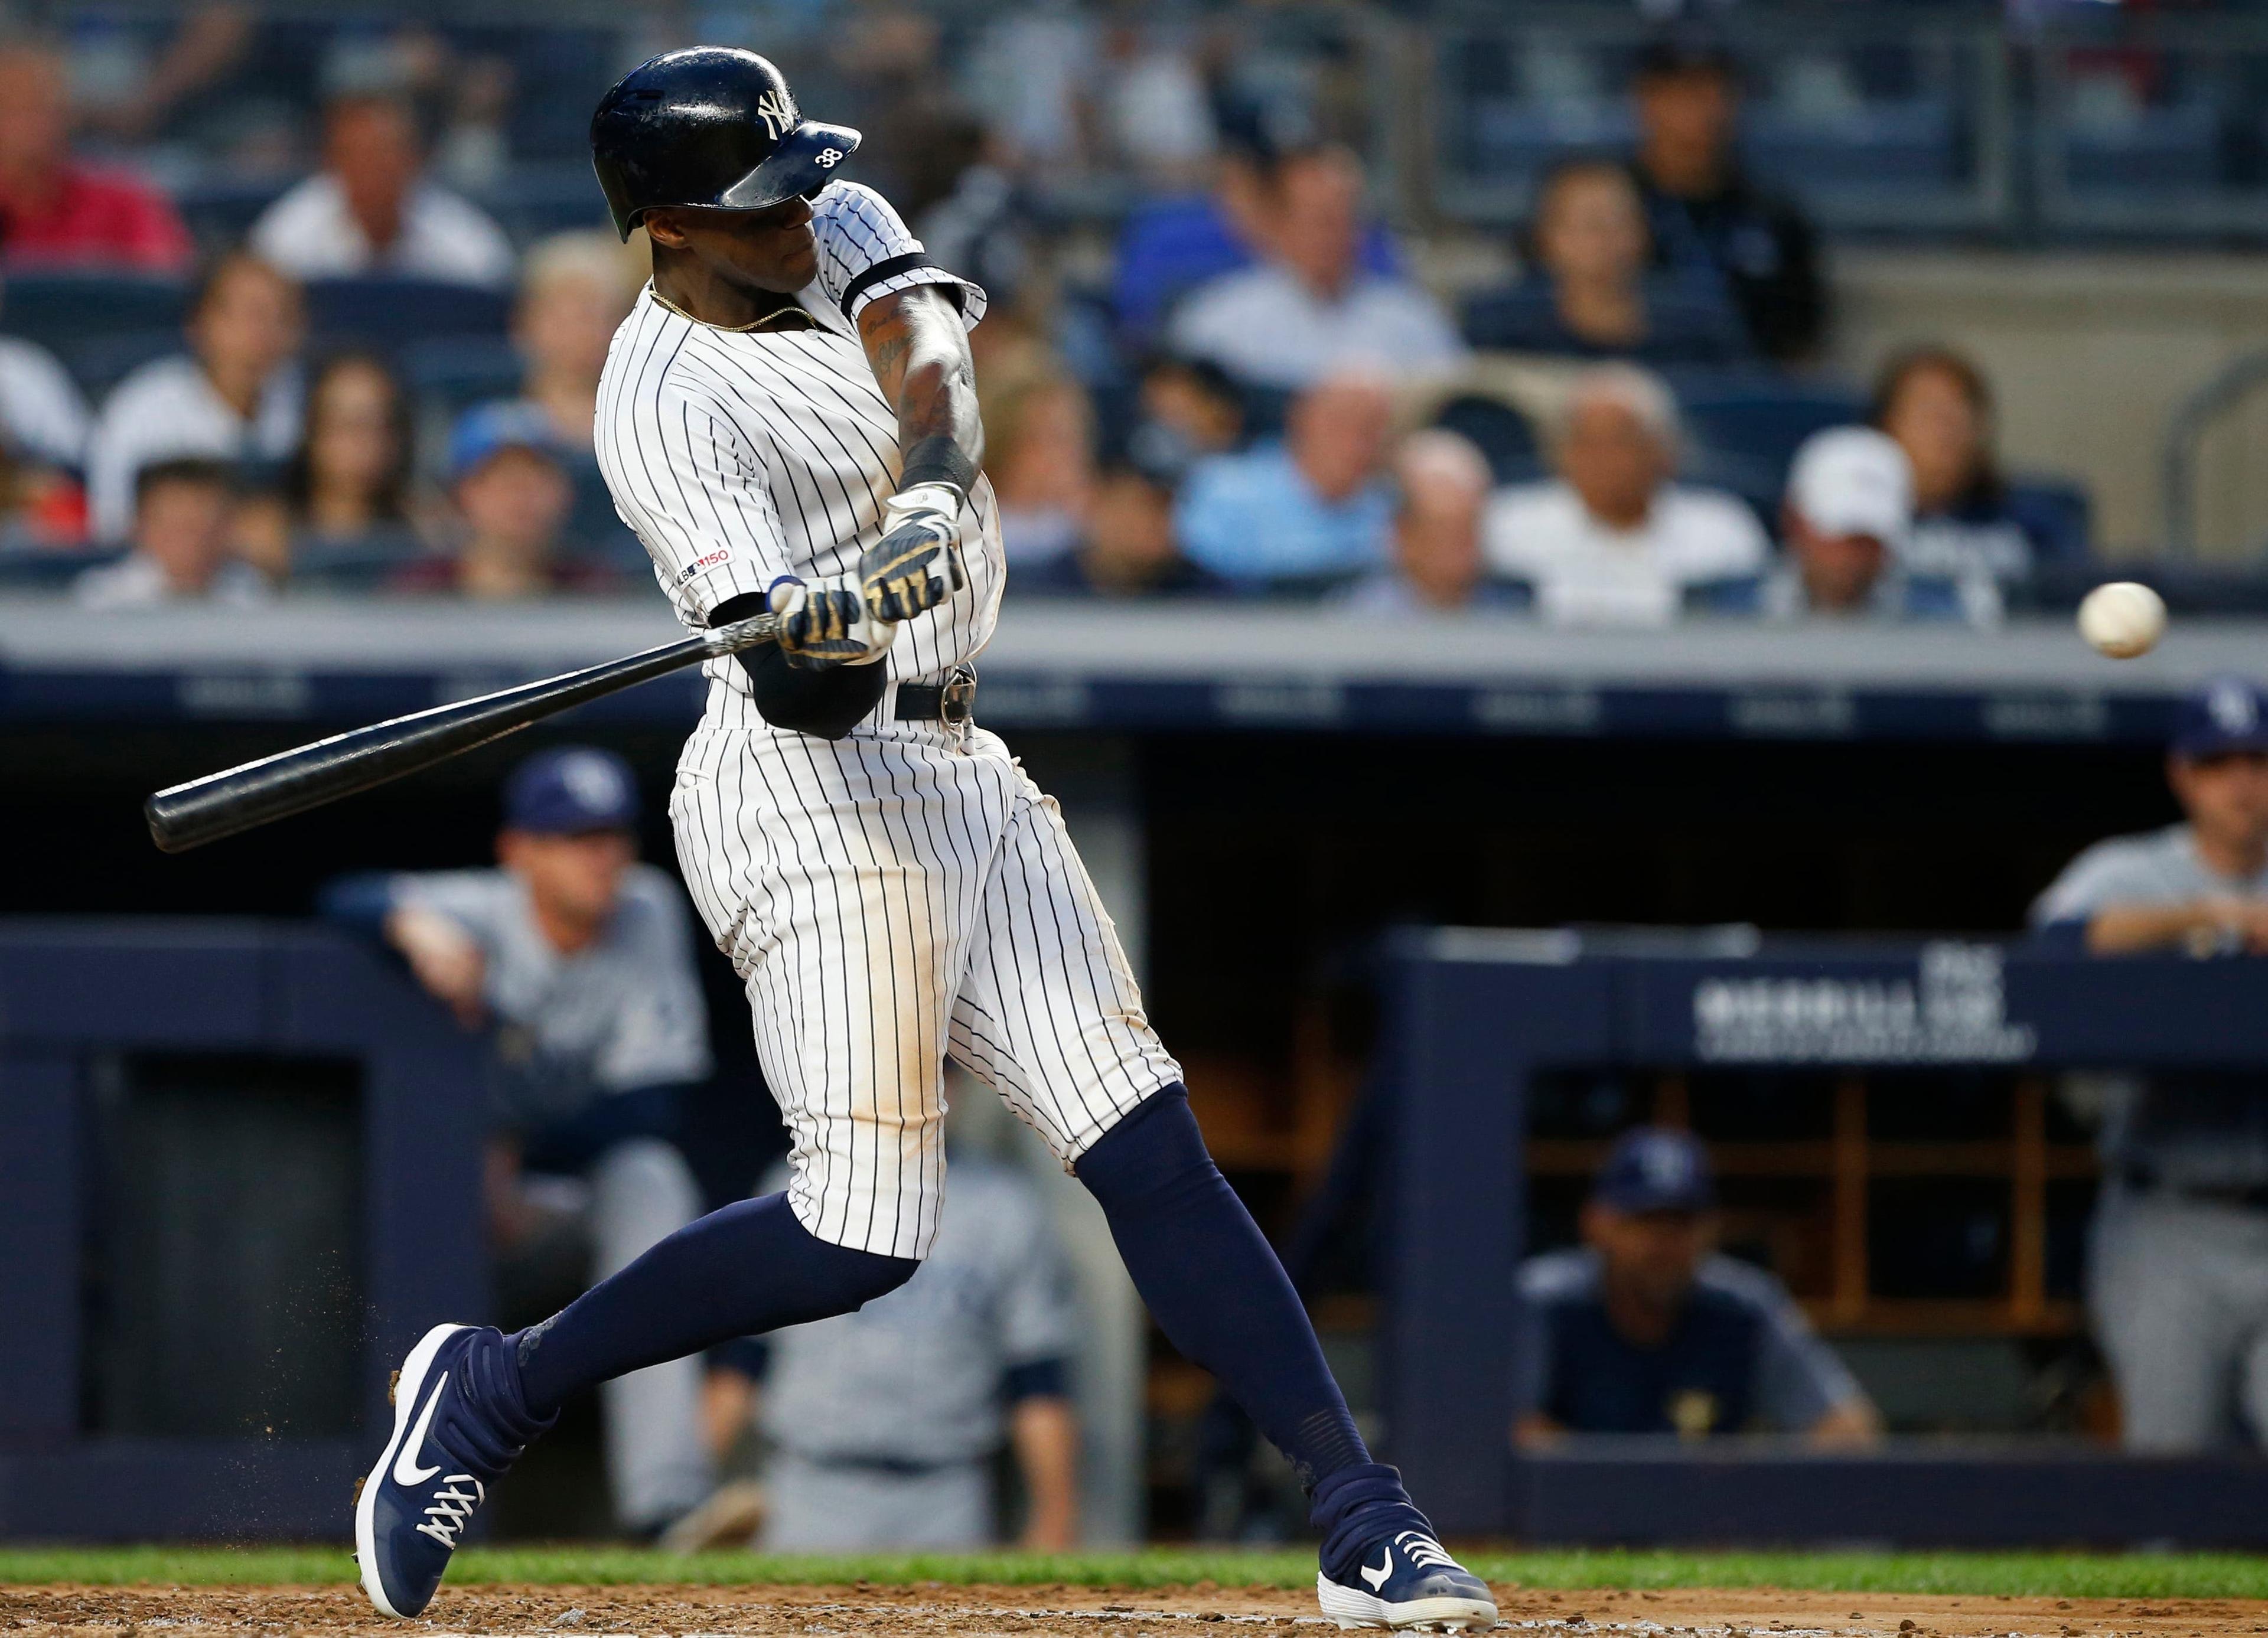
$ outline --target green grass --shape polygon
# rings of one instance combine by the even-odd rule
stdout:
[[[1668,1553],[1604,1551],[1470,1554],[1466,1561],[1491,1580],[1536,1588],[1776,1587],[1832,1591],[2122,1598],[2268,1598],[2268,1557],[2233,1554],[2176,1554]],[[1131,1554],[903,1555],[821,1558],[726,1553],[681,1559],[630,1548],[554,1546],[467,1549],[451,1571],[452,1583],[603,1584],[968,1583],[1150,1588],[1211,1582],[1226,1586],[1307,1587],[1314,1562],[1310,1553],[1160,1549]],[[0,1548],[0,1585],[63,1582],[106,1584],[319,1584],[350,1583],[353,1570],[344,1548],[130,1547]]]

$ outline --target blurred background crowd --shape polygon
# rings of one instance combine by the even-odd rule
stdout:
[[[1856,371],[1838,350],[1830,241],[2083,239],[2145,199],[2144,232],[2227,238],[2257,209],[2263,149],[2242,5],[1811,5],[1794,43],[1758,46],[1781,6],[1572,4],[1548,20],[1298,5],[906,7],[879,0],[578,8],[294,9],[219,1],[183,6],[16,5],[0,38],[0,413],[7,458],[0,584],[66,590],[101,607],[306,589],[491,598],[640,589],[649,566],[614,515],[591,457],[591,409],[608,340],[643,282],[641,247],[612,241],[582,150],[585,112],[610,77],[646,53],[698,38],[754,44],[781,60],[810,113],[866,130],[857,174],[890,195],[939,259],[987,285],[994,312],[975,340],[1015,597],[1303,596],[1375,608],[1522,608],[1570,624],[1657,624],[1687,613],[1991,623],[2073,583],[2094,548],[2089,488],[2075,473],[2009,470],[1996,450],[1996,380],[1977,357],[1920,334]]]

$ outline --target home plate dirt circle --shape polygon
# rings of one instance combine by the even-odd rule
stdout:
[[[350,1587],[0,1587],[0,1638],[221,1638],[221,1634],[463,1634],[518,1638],[694,1638],[711,1634],[794,1638],[1196,1638],[1195,1627],[1322,1636],[1329,1632],[1309,1593],[1213,1585],[1121,1591],[1065,1586],[777,1586],[446,1587],[424,1619],[409,1624],[381,1620]],[[1689,1590],[1653,1591],[1535,1591],[1498,1585],[1504,1633],[1585,1638],[2218,1638],[2268,1633],[2268,1601],[2091,1599]]]

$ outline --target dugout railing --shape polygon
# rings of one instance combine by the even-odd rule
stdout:
[[[2268,1539],[2268,1464],[2249,1456],[2141,1459],[2087,1438],[1894,1441],[1877,1455],[1832,1457],[1777,1443],[1577,1440],[1548,1453],[1515,1453],[1509,1436],[1516,1283],[1535,1167],[1528,1136],[1532,1097],[1556,1073],[1802,1072],[1832,1091],[1870,1074],[2016,1076],[2016,1123],[2005,1135],[2007,1186],[2034,1200],[2069,1148],[2040,1140],[2042,1087],[2063,1069],[2259,1069],[2268,1096],[2268,960],[2094,959],[1974,941],[1759,941],[1741,952],[1665,940],[1648,950],[1562,934],[1436,929],[1401,935],[1392,946],[1380,1080],[1391,1113],[1390,1220],[1382,1267],[1381,1407],[1392,1453],[1446,1532],[1567,1542],[1901,1542],[1973,1546],[2059,1543],[2257,1546]],[[2077,1314],[2045,1299],[2039,1217],[2017,1199],[2004,1289],[1968,1314],[1978,1325],[2070,1326]],[[1849,1108],[1828,1116],[1827,1168],[1847,1163]],[[1856,1300],[1846,1242],[1829,1304]]]

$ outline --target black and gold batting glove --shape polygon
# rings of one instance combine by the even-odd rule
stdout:
[[[862,555],[858,574],[869,607],[876,619],[893,622],[909,620],[940,604],[966,583],[959,555],[959,515],[965,497],[950,483],[930,481],[901,490],[885,505],[883,538]]]
[[[767,601],[780,621],[777,644],[791,665],[802,668],[868,664],[880,657],[891,645],[895,627],[873,614],[861,585],[846,577],[835,577],[807,584],[795,577],[783,577],[773,584]]]

